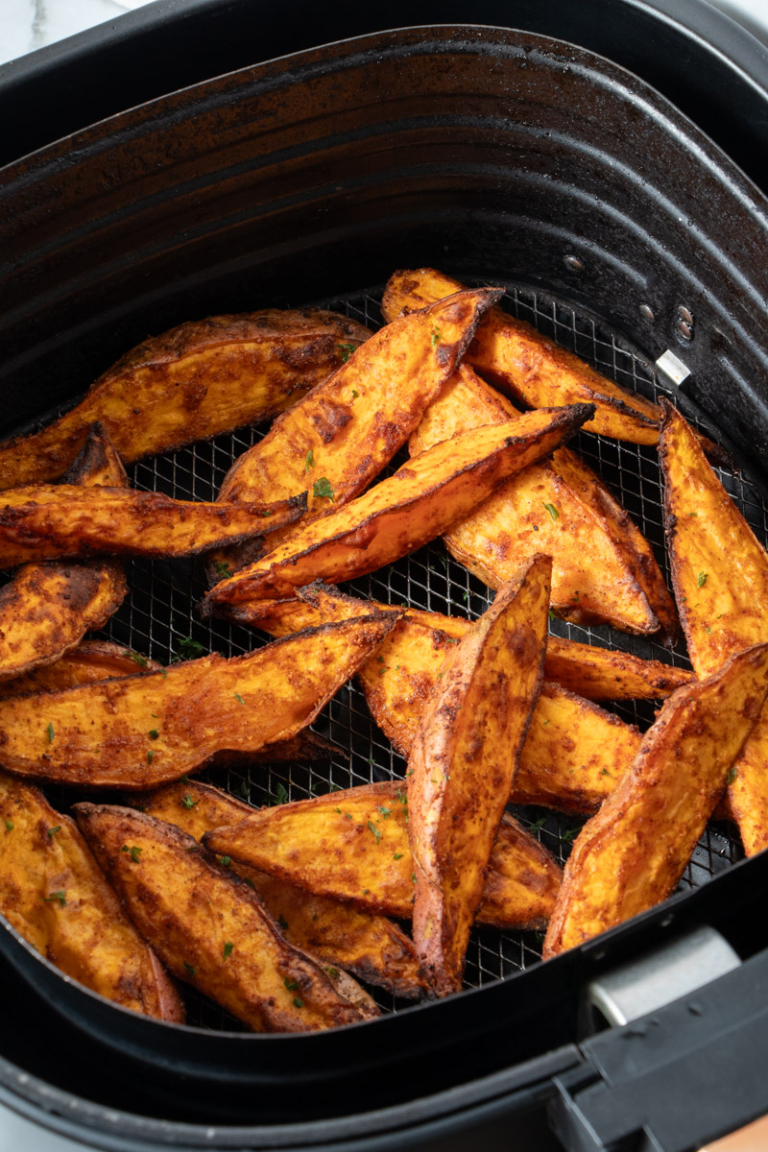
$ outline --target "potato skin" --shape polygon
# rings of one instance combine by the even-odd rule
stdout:
[[[26,674],[0,683],[0,699],[13,696],[44,692],[58,691],[88,683],[135,674],[140,670],[160,671],[161,665],[155,661],[120,645],[106,641],[85,640],[51,664],[38,667]]]
[[[608,623],[622,630],[646,635],[662,628],[674,635],[677,623],[674,604],[648,543],[593,473],[573,451],[558,448],[550,461],[538,462],[504,483],[496,492],[463,519],[454,523],[443,537],[448,552],[492,588],[498,589],[536,552],[548,553],[553,559],[552,609],[560,616],[578,623]],[[505,398],[485,384],[469,366],[462,364],[429,406],[408,444],[412,457],[463,430],[517,419],[520,415]]]
[[[268,310],[247,314],[218,316],[187,323],[143,342],[104,373],[76,407],[35,435],[15,438],[0,445],[0,489],[50,481],[62,475],[81,447],[91,423],[100,421],[127,463],[268,418],[340,366],[348,343],[355,347],[369,336],[369,331],[356,322],[329,312]]]
[[[66,484],[25,487],[10,490],[0,497],[0,565],[7,567],[33,560],[85,557],[101,553],[151,557],[175,557],[207,551],[226,540],[236,541],[265,534],[297,519],[303,510],[303,496],[269,505],[233,505],[176,500],[161,493],[115,488],[82,488]]]
[[[339,966],[368,982],[382,987],[401,998],[420,998],[426,991],[426,984],[420,972],[413,943],[397,925],[388,919],[321,896],[315,896],[303,889],[247,865],[233,863],[232,870],[248,882],[263,900],[273,919],[278,920],[289,943],[311,954],[324,965]],[[150,815],[174,824],[198,840],[218,826],[232,825],[249,816],[254,809],[211,786],[190,781],[170,785],[151,793],[136,795],[134,805]]]
[[[80,803],[75,806],[79,826],[106,875],[121,897],[140,932],[150,942],[174,976],[191,983],[257,1031],[311,1031],[358,1022],[364,1014],[337,993],[328,976],[313,960],[288,944],[254,892],[236,878],[179,828],[126,808]]]
[[[289,540],[229,579],[223,580],[208,593],[201,606],[206,613],[221,605],[232,605],[249,599],[280,596],[317,578],[339,582],[368,573],[404,555],[442,533],[452,521],[463,516],[509,476],[549,453],[577,431],[592,410],[587,405],[525,414],[518,422],[473,430],[436,445],[352,502],[299,530]]]
[[[183,1023],[184,1013],[179,997],[157,959],[125,915],[116,896],[105,879],[75,823],[52,808],[37,789],[0,772],[0,912],[35,949],[73,979],[121,1006],[160,1019]]]
[[[707,462],[693,430],[672,406],[665,402],[659,455],[663,474],[665,523],[674,587],[687,644],[697,677],[707,676],[719,669],[731,655],[764,640],[768,632],[768,555]],[[734,766],[734,777],[728,788],[728,803],[740,831],[746,854],[751,856],[768,846],[768,782],[765,769],[768,758],[768,709],[766,705]]]
[[[467,946],[475,912],[481,900],[491,851],[517,769],[533,709],[542,684],[552,568],[551,557],[536,555],[498,594],[492,605],[460,642],[444,667],[444,679],[437,685],[419,723],[408,761],[409,835],[417,880],[413,920],[414,943],[433,991],[441,997],[461,988]]]
[[[662,901],[670,894],[681,875],[723,791],[727,773],[761,710],[768,686],[768,645],[762,644],[734,656],[720,672],[706,680],[681,688],[665,703],[631,767],[598,812],[581,830],[566,866],[563,884],[547,933],[543,956],[548,958],[577,945]]]
[[[402,919],[411,919],[414,896],[413,862],[408,839],[407,795],[405,782],[395,781],[362,786],[305,801],[257,810],[238,824],[216,829],[202,838],[212,852],[222,853],[320,895],[346,901],[358,908]],[[542,845],[510,817],[504,815],[492,854],[483,898],[476,921],[502,928],[540,928],[548,919],[560,881],[560,869]]]
[[[642,444],[655,444],[658,439],[659,408],[641,396],[627,392],[595,371],[573,354],[553,343],[529,325],[506,314],[497,305],[485,317],[467,354],[467,363],[530,407],[537,408],[584,402],[596,404],[595,416],[584,426],[586,430]],[[419,308],[462,288],[459,282],[431,268],[395,272],[389,280],[382,303],[383,315],[389,320],[407,309]]]
[[[253,751],[291,736],[312,722],[325,703],[390,631],[396,620],[388,616],[324,626],[272,644],[246,656],[227,660],[215,654],[154,672],[78,686],[65,691],[0,699],[0,763],[17,774],[74,785],[142,790],[178,778],[200,766],[220,751]]]
[[[24,565],[0,591],[0,685],[53,662],[76,645],[87,631],[101,628],[119,607],[127,592],[127,584],[121,564],[101,561],[84,564],[43,563]],[[104,430],[97,426],[90,430],[83,449],[68,474],[68,482],[85,488],[106,485],[128,488],[127,478],[119,457]]]

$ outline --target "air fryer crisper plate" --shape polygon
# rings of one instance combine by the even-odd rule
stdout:
[[[442,27],[384,33],[309,51],[206,82],[111,118],[0,171],[0,386],[6,397],[4,433],[74,400],[103,369],[146,336],[202,315],[316,303],[377,325],[380,286],[395,268],[432,264],[472,281],[508,284],[507,307],[627,386],[655,395],[654,361],[671,347],[692,372],[685,393],[760,471],[768,438],[768,412],[762,370],[768,363],[766,201],[720,151],[659,95],[621,68],[570,45],[510,30]],[[304,1116],[349,1112],[352,1092],[361,1111],[434,1092],[547,1053],[574,1040],[578,990],[585,977],[701,918],[725,931],[744,955],[768,944],[768,929],[752,904],[768,895],[768,859],[737,863],[741,850],[722,824],[708,830],[682,883],[697,890],[543,966],[535,934],[479,931],[469,951],[466,993],[403,1011],[384,999],[382,1020],[314,1036],[247,1036],[206,1001],[190,996],[192,1027],[180,1028],[121,1011],[65,983],[14,944],[13,965],[38,979],[51,1008],[109,1053],[88,1090],[130,1111],[123,1082],[106,1081],[117,1064],[130,1066],[132,1082],[156,1097],[152,1114],[168,1116],[183,1080],[186,1114],[286,1122],[300,1090]],[[257,634],[193,614],[205,584],[200,563],[129,564],[130,595],[105,634],[165,663],[185,635],[228,655],[251,649]],[[349,754],[326,767],[211,772],[209,778],[258,804],[285,788],[291,798],[401,774],[404,768],[370,718],[355,685],[341,691],[315,726]],[[349,588],[363,595],[476,617],[488,603],[488,592],[435,544]],[[582,434],[577,445],[664,558],[659,477],[655,451]],[[134,484],[200,500],[213,496],[228,466],[262,430],[228,435],[134,467]],[[557,632],[679,662],[685,658],[615,632],[554,624]],[[760,539],[766,539],[765,504],[742,472],[723,479]],[[548,813],[538,835],[562,860],[578,820]],[[651,707],[620,708],[623,718],[649,723]],[[678,329],[681,306],[694,317],[690,341]],[[193,1077],[217,1092],[192,1092]],[[520,814],[531,825],[541,814],[530,808]]]

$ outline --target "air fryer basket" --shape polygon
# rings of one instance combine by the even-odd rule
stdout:
[[[10,166],[0,174],[0,291],[9,303],[0,317],[9,430],[70,401],[105,366],[147,334],[195,316],[267,306],[320,304],[377,326],[383,280],[396,267],[433,263],[477,283],[504,283],[508,308],[624,385],[653,398],[670,386],[655,371],[654,360],[670,346],[693,372],[677,401],[689,415],[730,444],[747,467],[722,478],[761,540],[768,538],[763,473],[768,413],[760,372],[768,360],[768,343],[759,309],[767,287],[765,201],[714,146],[650,89],[613,65],[559,42],[495,29],[442,28],[377,35],[245,70],[123,114]],[[101,1067],[86,1098],[128,1112],[141,1061],[153,1065],[153,1080],[140,1086],[144,1114],[221,1125],[282,1123],[305,1120],[395,1106],[538,1058],[544,1065],[526,1081],[525,1108],[553,1091],[531,1085],[583,1060],[575,1042],[579,989],[586,978],[683,927],[716,922],[745,959],[759,955],[768,933],[750,911],[768,889],[768,867],[762,858],[728,870],[742,850],[726,824],[709,827],[681,883],[694,892],[542,967],[536,934],[477,931],[469,952],[466,992],[444,1003],[405,1009],[380,995],[386,1018],[357,1028],[317,1037],[251,1037],[202,997],[190,992],[190,1030],[139,1019],[80,991],[4,936],[6,961],[37,984],[95,1065],[103,1052],[122,1078]],[[130,595],[103,635],[166,663],[186,635],[228,656],[262,642],[251,631],[194,615],[205,584],[200,563],[133,562],[129,567]],[[371,719],[354,683],[339,693],[314,726],[343,750],[330,764],[210,771],[206,778],[258,803],[403,775],[403,766]],[[489,603],[488,590],[448,557],[438,542],[348,588],[366,597],[476,617]],[[659,477],[655,451],[581,433],[577,446],[635,519],[664,563]],[[184,498],[211,499],[231,461],[265,430],[244,430],[133,467],[133,483]],[[555,622],[553,632],[685,664],[683,649],[666,654],[654,642]],[[520,814],[562,861],[580,820],[524,808]],[[651,705],[616,707],[626,720],[650,723]],[[160,1144],[170,1137],[151,1122],[144,1137]],[[221,1146],[241,1136],[223,1127],[213,1131]],[[253,1147],[275,1139],[248,1129]],[[681,327],[682,308],[693,317],[692,334]],[[205,1140],[199,1129],[184,1134],[191,1146]]]

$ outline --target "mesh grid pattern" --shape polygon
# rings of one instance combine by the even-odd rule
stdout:
[[[339,755],[324,763],[210,769],[200,776],[254,804],[306,798],[329,790],[404,776],[406,765],[370,717],[362,692],[353,682],[340,690],[312,727],[340,748]],[[167,664],[185,636],[226,656],[240,655],[268,640],[254,631],[214,619],[202,622],[194,611],[207,586],[200,561],[134,561],[126,565],[130,591],[123,605],[101,635]],[[651,364],[616,333],[551,296],[525,288],[508,287],[505,308],[575,353],[621,385],[655,400],[661,392]],[[475,618],[487,608],[494,594],[449,556],[438,540],[392,566],[346,585],[345,591],[385,602]],[[664,550],[660,474],[655,450],[583,433],[572,444],[604,481],[651,542],[669,585],[669,567]],[[213,500],[232,461],[267,431],[261,428],[240,430],[134,466],[130,478],[137,488],[161,491],[180,499]],[[465,987],[491,983],[539,961],[543,935],[530,932],[504,932],[484,927],[473,932],[467,958]],[[740,843],[725,824],[708,826],[681,881],[681,888],[698,887],[743,855]],[[571,625],[558,620],[550,625],[555,634],[689,667],[683,645],[671,653],[656,642],[598,627]],[[525,806],[514,811],[562,864],[584,819]],[[723,473],[719,476],[761,541],[768,539],[766,507],[758,491],[742,474]],[[340,311],[374,329],[382,323],[378,291],[318,302],[319,306]],[[190,1023],[213,1029],[240,1029],[239,1024],[191,988],[186,990]],[[655,714],[652,702],[637,702],[614,706],[621,718],[647,729]],[[398,1005],[390,996],[376,993],[382,1009],[397,1010]],[[402,452],[387,471],[392,472],[405,457]]]

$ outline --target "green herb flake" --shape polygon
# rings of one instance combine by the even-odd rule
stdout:
[[[391,809],[385,807],[380,805],[378,809],[384,819],[387,819],[391,814]]]
[[[10,819],[6,818],[5,823],[6,831],[9,832],[14,830],[14,824]]]
[[[157,740],[159,737],[159,732],[156,728],[148,731],[148,737],[153,740]]]
[[[254,891],[256,891],[255,885],[251,879],[245,876],[244,882],[248,887]]]
[[[340,352],[342,363],[347,363],[351,355],[356,349],[357,345],[353,343],[339,343],[337,346]]]
[[[58,902],[61,907],[66,906],[66,890],[58,890],[50,893],[45,899],[46,902]]]
[[[325,972],[333,979],[338,979],[339,975],[339,971],[336,967],[330,966],[325,966]]]
[[[59,831],[60,831],[62,826],[60,825],[48,829],[48,837],[51,838]]]
[[[148,661],[146,657],[140,653],[129,650],[125,650],[123,655],[129,656],[140,668],[148,668]]]
[[[51,721],[47,726],[46,731],[49,743],[53,742],[55,735],[54,727]]]
[[[433,327],[431,335],[431,345],[434,350],[441,339],[441,331],[438,327]]]
[[[541,830],[544,825],[546,821],[546,817],[541,817],[534,822],[530,827],[529,831],[532,833],[535,833]]]
[[[194,966],[186,962],[183,962],[183,966],[185,970],[189,977],[194,978],[197,974],[197,968]]]
[[[399,788],[396,794],[396,799],[402,804],[407,805],[407,795],[405,791]]]
[[[284,917],[280,914],[278,918],[278,923],[280,927],[283,931],[288,931],[288,924]]]
[[[367,823],[368,828],[375,836],[377,845],[379,844],[381,837],[381,832],[372,821],[369,820]]]
[[[339,814],[343,814],[342,811],[342,809],[338,807],[335,807],[334,810],[335,813]]]
[[[417,878],[415,873],[412,873],[411,879],[413,884],[417,884]]]
[[[323,477],[318,480],[314,481],[312,494],[314,498],[328,498],[333,504],[334,500],[334,495],[333,488],[330,481],[327,478]]]
[[[298,982],[292,979],[287,975],[284,980],[284,985],[287,990],[292,991],[298,991],[300,986]]]
[[[737,769],[733,766],[729,771],[726,778],[729,785],[733,783],[736,778],[738,774]]]
[[[270,801],[271,806],[285,804],[288,801],[289,797],[288,791],[281,781],[276,784],[276,794]]]
[[[187,793],[182,799],[182,804],[185,809],[190,810],[194,808],[199,802],[198,800],[194,800],[191,794]]]
[[[234,942],[225,942],[223,946],[223,959],[228,959],[232,952],[234,948]]]
[[[189,637],[181,639],[175,653],[172,658],[172,662],[178,662],[198,658],[206,654],[206,650],[204,646],[192,638]]]
[[[305,1002],[300,998],[296,996],[293,1000],[293,1003],[296,1008],[299,1009],[303,1008]]]
[[[224,855],[219,858],[220,863],[226,868],[231,867],[231,857],[227,855]]]
[[[550,607],[549,613],[549,617],[550,621],[555,621],[556,617],[554,612]]]
[[[315,462],[313,449],[311,449],[306,453],[305,464],[305,472],[308,474],[311,469],[314,468]]]
[[[707,634],[711,634],[712,628],[711,630],[711,626],[707,625],[705,628],[705,630]]]
[[[236,692],[235,694],[234,692],[234,697],[241,705],[245,704],[244,700],[240,694]]]
[[[602,772],[603,775],[608,776],[610,777],[611,775],[610,771],[605,767],[603,767]]]
[[[697,579],[697,586],[700,588],[705,585],[707,580],[708,574],[704,572],[699,572]]]
[[[147,764],[151,766],[155,753],[152,751],[148,751],[147,754]]]
[[[403,853],[399,853],[395,852],[392,858],[396,861],[402,858],[404,854]]]
[[[223,578],[230,578],[233,574],[227,562],[218,561],[214,561],[214,565],[217,575]]]
[[[571,841],[577,835],[578,829],[570,829],[562,834],[562,839],[565,841]]]
[[[553,522],[559,518],[559,513],[557,508],[551,503],[546,503],[545,501],[544,506],[549,514]]]
[[[354,400],[358,398],[359,397],[359,393],[356,389],[352,389],[351,396],[352,400]]]
[[[142,848],[135,846],[122,845],[121,851],[130,855],[133,863],[138,863],[140,856]]]

